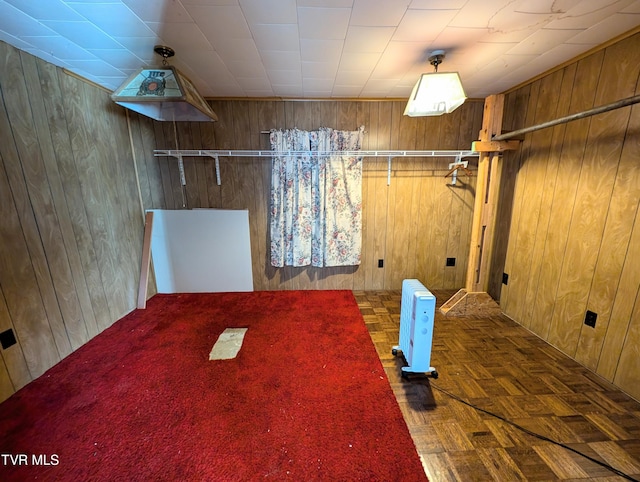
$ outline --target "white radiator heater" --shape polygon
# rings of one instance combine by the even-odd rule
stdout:
[[[430,366],[435,312],[436,297],[417,279],[405,279],[402,284],[401,311],[400,318],[399,345],[393,347],[392,352],[395,357],[401,351],[408,365],[402,368],[402,375],[405,379],[408,373],[421,373],[430,374],[433,378],[437,378],[438,374],[435,368]]]

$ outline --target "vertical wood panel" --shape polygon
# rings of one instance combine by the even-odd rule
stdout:
[[[620,138],[616,139],[621,127],[623,137],[626,121],[622,127],[617,119],[624,111],[618,110],[591,118],[585,151],[568,240],[568,244],[572,249],[566,251],[558,289],[558,297],[549,335],[549,341],[571,356],[575,356],[576,349],[599,251],[620,153]],[[607,96],[608,85],[614,81],[613,72],[601,70],[595,104],[600,105]],[[602,64],[602,55],[592,57],[595,63]],[[576,271],[576,265],[582,268]]]
[[[553,137],[549,132],[537,131],[532,136],[532,145],[527,162],[533,169],[529,172],[526,189],[524,195],[526,202],[524,208],[525,216],[520,225],[529,229],[521,230],[521,234],[528,238],[526,252],[520,245],[519,254],[523,263],[528,263],[528,267],[524,274],[525,306],[535,306],[535,300],[538,293],[540,274],[541,269],[539,264],[545,245],[549,220],[549,214],[556,174],[556,159],[551,152]],[[541,80],[538,98],[544,98],[549,100],[538,104],[534,122],[539,123],[548,121],[565,114],[558,112],[558,105],[563,72],[557,72]],[[522,315],[522,322],[524,326],[531,327],[532,319],[532,310],[526,310]]]
[[[587,308],[599,314],[596,329],[582,325],[576,356],[577,360],[594,371],[601,351],[602,339],[606,333],[629,243],[633,226],[628,220],[634,218],[640,201],[640,174],[637,168],[638,155],[640,150],[637,143],[624,142],[628,132],[637,132],[640,127],[640,117],[629,118],[633,108],[629,107],[614,111],[602,116],[602,122],[607,124],[607,140],[598,142],[610,146],[606,155],[599,151],[605,162],[617,164],[613,190],[609,203],[604,231],[600,242],[598,258],[587,304]],[[603,80],[606,84],[606,88],[597,100],[597,104],[613,102],[618,98],[632,96],[636,91],[636,81],[640,72],[640,52],[627,42],[622,42],[609,48],[605,52],[603,71],[611,71],[612,77]],[[624,320],[614,320],[626,329],[628,325]],[[638,113],[637,105],[632,112]]]
[[[637,161],[640,155],[640,143],[629,138],[624,144],[612,200],[613,227],[608,229],[602,246],[603,253],[610,251],[614,253],[612,257],[613,265],[602,274],[602,269],[598,270],[594,283],[594,289],[602,289],[602,283],[613,284],[610,278],[616,279],[616,271],[610,269],[621,262],[619,282],[614,286],[613,299],[602,299],[602,293],[609,293],[608,289],[594,294],[588,305],[600,316],[593,332],[582,333],[578,354],[590,368],[597,360],[597,371],[608,379],[612,379],[614,375],[625,382],[628,376],[636,376],[640,371],[634,371],[629,375],[623,375],[623,368],[618,366],[619,356],[624,346],[626,350],[632,350],[627,333],[632,322],[632,312],[637,302],[637,298],[640,287],[640,251],[640,202],[639,197],[640,180],[638,176]],[[632,109],[628,130],[636,133],[640,127],[640,108],[636,105]],[[603,305],[602,301],[611,303],[611,311],[608,317],[609,305]]]
[[[520,169],[516,174],[511,232],[508,243],[505,271],[509,273],[509,285],[502,287],[501,303],[506,313],[590,369],[594,370],[635,397],[639,396],[640,367],[638,363],[640,270],[637,260],[640,255],[640,175],[636,175],[640,145],[636,137],[640,126],[640,109],[633,105],[542,131],[546,136],[527,135],[519,151]],[[545,82],[551,82],[554,75],[563,75],[559,98],[555,96],[556,88],[540,89],[539,98],[528,106],[539,111],[549,105],[558,105],[557,116],[578,112],[637,94],[640,75],[640,35],[636,34],[585,58],[516,91],[510,97],[526,95],[527,90]],[[598,315],[595,328],[584,326],[585,310],[595,311]],[[533,250],[518,234],[537,229]],[[522,112],[515,102],[509,104],[511,118],[515,120]],[[531,191],[530,184],[538,185],[541,191]],[[535,222],[527,217],[537,211]],[[528,280],[529,286],[524,290],[523,280]],[[548,155],[538,155],[548,149]]]
[[[523,258],[520,253],[527,250],[531,226],[527,224],[529,214],[528,209],[527,188],[531,189],[530,175],[535,174],[535,166],[527,160],[531,147],[532,136],[528,136],[521,144],[518,175],[512,216],[510,240],[506,268],[509,275],[509,284],[503,298],[505,310],[515,319],[522,320],[523,316],[524,304],[518,302],[514,307],[511,303],[512,299],[521,299],[526,292],[527,281],[525,267],[530,258]],[[536,108],[540,83],[536,82],[531,87],[528,93],[528,104],[525,125],[533,125],[535,121]],[[511,269],[511,260],[517,260],[519,269]]]
[[[35,206],[35,211],[43,214],[38,223],[40,232],[49,234],[42,239],[52,275],[58,301],[71,348],[75,350],[89,339],[91,334],[96,335],[96,326],[87,292],[84,285],[76,247],[57,161],[44,103],[39,73],[34,57],[23,54],[22,63],[31,94],[29,100],[33,114],[34,124],[42,157],[42,165],[34,166],[36,171],[31,182],[30,196],[33,202],[39,197],[34,191],[47,194],[46,205]],[[83,297],[84,310],[82,310],[79,295]],[[83,312],[87,313],[90,318],[86,321]],[[76,288],[76,280],[80,288]]]
[[[24,240],[25,244],[19,260],[24,263],[17,274],[15,281],[22,279],[32,288],[34,293],[40,292],[40,297],[34,300],[28,300],[29,288],[22,293],[11,292],[3,286],[10,311],[14,303],[30,305],[23,308],[33,310],[33,320],[28,316],[17,317],[26,325],[20,328],[25,334],[26,341],[25,354],[32,373],[39,374],[72,350],[66,333],[51,276],[47,268],[47,261],[30,196],[28,175],[38,177],[37,166],[29,165],[29,162],[42,163],[35,134],[19,51],[1,43],[5,55],[0,56],[0,79],[6,111],[1,113],[0,130],[8,137],[1,147],[10,188],[5,191],[14,193],[11,206],[15,205],[21,231],[14,223],[9,230],[8,239]],[[34,204],[47,211],[40,213],[44,216],[51,213],[49,201],[37,192]],[[31,269],[35,275],[37,288],[24,277]],[[55,328],[45,333],[41,333],[47,325]],[[10,249],[4,256],[14,257]],[[24,168],[20,163],[23,159],[28,163]],[[14,286],[14,290],[22,290],[19,284]],[[53,336],[55,343],[50,343],[49,336]],[[41,361],[38,350],[43,350]],[[37,191],[37,187],[32,187],[32,192]],[[44,307],[45,314],[39,312]],[[10,283],[15,280],[6,280]]]
[[[0,330],[13,329],[18,343],[2,351],[0,359],[0,400],[4,399],[135,307],[142,227],[140,198],[125,111],[111,102],[106,92],[66,74],[60,69],[0,42],[0,218]],[[146,198],[163,190],[149,185]],[[143,178],[153,180],[153,173],[145,170]],[[130,132],[139,138],[146,136],[135,129]],[[155,148],[156,141],[151,137],[149,145]]]
[[[541,336],[546,336],[548,329],[548,321],[552,316],[560,266],[558,262],[562,255],[566,241],[571,210],[567,207],[571,205],[577,184],[576,165],[568,158],[563,156],[563,141],[572,139],[571,134],[567,135],[567,125],[560,125],[553,128],[551,138],[551,148],[547,173],[548,184],[545,188],[544,195],[545,205],[541,210],[542,214],[549,217],[542,226],[545,232],[541,255],[537,253],[534,269],[537,273],[536,282],[531,285],[529,293],[535,293],[535,301],[530,310],[529,329]],[[568,114],[572,90],[575,79],[575,67],[563,71],[557,115],[562,116]]]
[[[635,308],[632,316],[628,324],[628,330],[617,368],[615,373],[614,382],[623,388],[636,399],[640,399],[640,383],[638,383],[640,370],[640,304],[636,298]]]

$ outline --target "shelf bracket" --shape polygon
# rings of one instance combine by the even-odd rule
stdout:
[[[216,182],[219,187],[221,184],[220,166],[219,163],[219,154],[212,154],[208,153],[208,155],[214,159],[215,164]]]

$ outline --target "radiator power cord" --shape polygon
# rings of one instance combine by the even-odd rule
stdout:
[[[458,401],[476,410],[496,418],[510,425],[527,434],[539,439],[561,447],[583,457],[590,461],[607,469],[619,476],[627,480],[635,482],[640,482],[640,481],[608,464],[600,461],[569,446],[563,443],[552,439],[546,436],[536,433],[501,416],[486,410],[473,404],[438,386],[430,380],[429,385],[453,399]]]

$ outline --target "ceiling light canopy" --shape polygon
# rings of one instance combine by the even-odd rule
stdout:
[[[415,85],[403,114],[411,117],[424,116],[436,116],[451,112],[464,103],[466,96],[457,72],[438,73],[438,65],[444,60],[445,52],[441,50],[433,52],[429,59],[430,63],[434,66],[436,72],[422,74]]]
[[[218,121],[217,116],[189,79],[174,67],[168,65],[167,59],[175,55],[174,51],[169,47],[157,45],[153,50],[163,57],[162,67],[154,68],[142,68],[129,77],[112,95],[112,100],[116,103],[141,114],[159,121]]]

